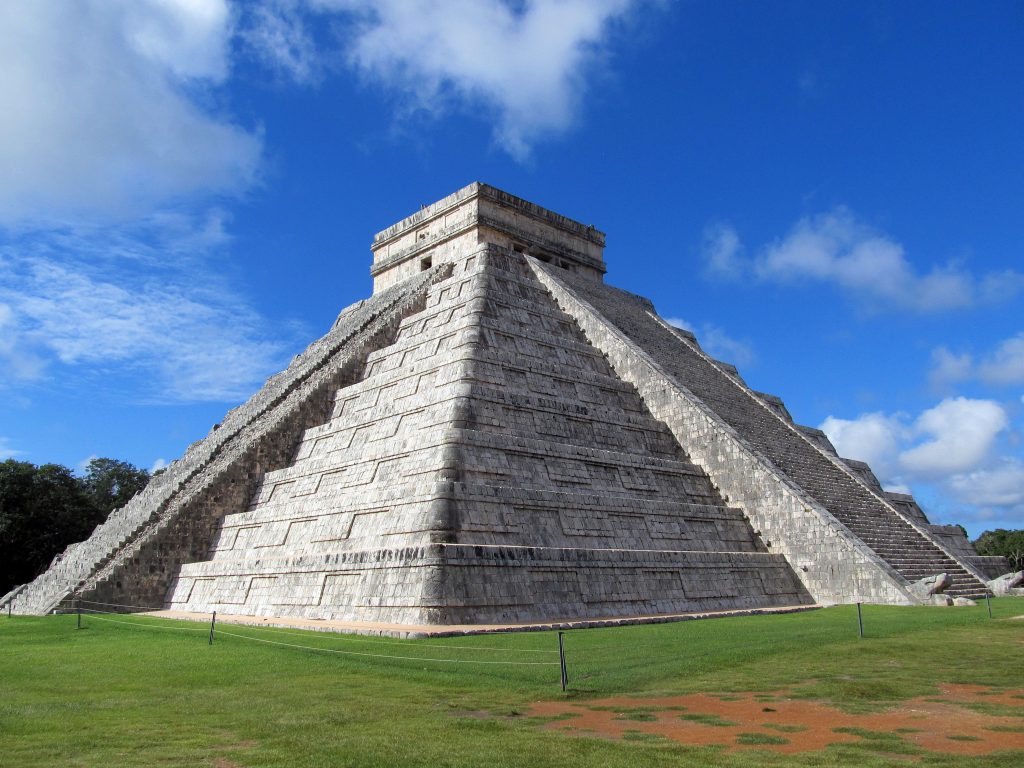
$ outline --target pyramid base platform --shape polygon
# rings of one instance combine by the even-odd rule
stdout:
[[[693,620],[742,616],[795,613],[818,609],[823,607],[815,604],[698,612],[580,620],[572,619],[539,623],[436,625],[416,625],[373,622],[309,619],[298,617],[275,617],[217,613],[216,622],[222,624],[279,628],[410,639],[432,638],[516,632],[563,630],[664,623]],[[212,614],[175,610],[161,610],[138,615],[209,623]]]

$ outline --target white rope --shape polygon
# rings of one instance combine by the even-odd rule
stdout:
[[[435,648],[514,653],[531,653],[558,654],[558,650],[538,649],[522,649],[442,644],[438,644],[423,642],[417,642],[414,647],[421,648]],[[409,647],[413,641],[405,640],[391,640],[383,638],[371,638],[355,637],[341,633],[337,636],[348,642],[359,643],[402,645]],[[319,630],[310,630],[306,632],[294,632],[276,628],[243,624],[242,626],[259,631],[266,631],[273,634],[303,637],[310,637],[309,632],[316,632],[320,634],[329,634]]]
[[[198,628],[162,625],[148,622],[134,622],[115,619],[111,619],[98,616],[93,613],[86,614],[92,619],[106,622],[160,629],[199,632],[208,632],[208,628]]]
[[[428,657],[402,656],[352,651],[287,643],[246,635],[228,632],[218,627],[215,631],[215,635],[223,635],[286,647],[366,657],[444,663],[460,663],[509,666],[559,666],[559,662],[530,662],[460,659],[440,659]],[[204,633],[210,631],[205,627],[187,627],[160,625],[151,620],[142,622],[105,618],[96,614],[123,615],[116,612],[104,611],[98,609],[82,608],[82,613],[98,621],[159,629],[187,631]],[[515,651],[518,649],[484,648],[472,646],[460,646],[425,644],[414,647],[496,651]],[[282,631],[272,629],[264,631],[297,636],[308,636],[301,633]],[[541,649],[522,649],[518,652],[558,653]],[[401,641],[382,640],[378,642],[393,644],[402,644]],[[377,642],[373,640],[352,639],[353,642]]]
[[[254,637],[250,635],[241,635],[218,629],[216,634],[240,638],[273,645],[317,651],[375,658],[383,658],[424,662],[458,663],[515,666],[559,666],[559,662],[528,662],[452,659],[441,659],[426,657],[413,657],[340,650],[341,649],[323,648],[287,643]]]
[[[157,611],[164,610],[163,607],[153,607],[132,605],[88,600],[78,600],[78,602],[93,605],[99,605],[130,608],[136,608],[147,611]]]

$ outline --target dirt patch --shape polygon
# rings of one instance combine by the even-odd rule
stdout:
[[[878,713],[850,714],[821,702],[790,698],[785,690],[770,694],[771,707],[765,706],[766,694],[699,694],[653,698],[614,698],[583,702],[539,702],[527,714],[534,717],[559,718],[543,725],[547,729],[619,739],[638,733],[660,736],[688,745],[719,745],[734,749],[764,749],[784,753],[820,750],[832,744],[858,744],[875,752],[906,756],[924,750],[953,754],[978,755],[1000,750],[1024,749],[1024,702],[1021,691],[996,691],[983,685],[940,685],[941,697],[920,697],[904,701],[897,707]],[[990,704],[1000,704],[998,713],[993,713]]]

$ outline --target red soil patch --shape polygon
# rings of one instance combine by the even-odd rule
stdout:
[[[982,685],[940,685],[941,695],[908,699],[895,708],[878,713],[850,714],[818,701],[788,698],[785,691],[768,694],[699,694],[645,699],[620,697],[584,702],[540,702],[531,709],[530,716],[563,718],[547,724],[548,729],[619,739],[627,732],[657,735],[690,745],[721,745],[735,749],[765,749],[785,753],[819,750],[836,743],[870,742],[872,734],[886,734],[930,751],[967,755],[985,754],[999,750],[1024,749],[1024,691],[994,691]],[[970,708],[970,704],[994,704],[1014,709],[1011,715],[986,714]],[[874,742],[880,751],[886,751],[886,736]],[[834,729],[856,729],[861,732],[840,732]],[[787,743],[750,743],[782,740]]]

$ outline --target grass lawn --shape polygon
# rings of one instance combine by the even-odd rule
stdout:
[[[984,608],[864,607],[865,639],[857,637],[856,608],[847,606],[806,613],[574,631],[564,635],[571,690],[560,692],[556,633],[531,633],[410,641],[224,626],[210,647],[205,626],[139,617],[106,617],[135,623],[114,623],[87,615],[78,631],[75,616],[0,619],[0,766],[374,766],[712,765],[716,766],[831,765],[1014,766],[1024,765],[1023,751],[972,756],[903,749],[898,735],[788,755],[751,748],[736,751],[714,746],[689,746],[636,730],[617,740],[546,730],[542,719],[526,715],[536,701],[565,698],[576,703],[618,696],[637,697],[637,711],[643,714],[643,698],[703,692],[722,694],[756,692],[770,711],[773,693],[786,688],[787,697],[829,702],[848,712],[876,712],[913,697],[939,696],[939,683],[992,685],[994,691],[1024,691],[1024,621],[1008,618],[1024,612],[1022,598],[994,599],[992,621]],[[984,705],[998,715],[1024,718],[1024,709],[994,702]],[[749,744],[786,742],[784,727],[774,737],[748,736]],[[638,729],[652,716],[632,715]],[[321,653],[292,646],[300,645],[334,650]],[[970,733],[949,747],[971,743]]]

